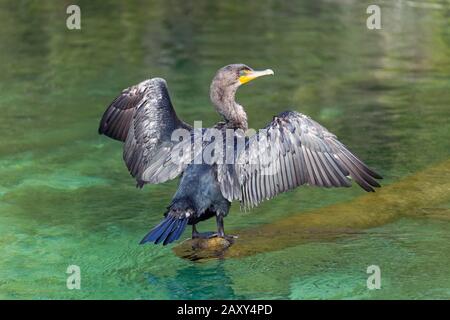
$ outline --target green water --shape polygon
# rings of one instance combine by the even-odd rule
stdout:
[[[89,298],[113,299],[226,298],[347,298],[450,298],[450,200],[425,209],[432,214],[415,217],[399,217],[388,224],[331,240],[310,242],[275,252],[259,253],[248,257],[196,263],[176,257],[171,247],[137,245],[144,234],[159,221],[176,188],[176,182],[136,189],[122,161],[121,144],[96,134],[99,119],[109,102],[124,88],[149,77],[160,76],[167,80],[174,104],[180,117],[189,122],[200,120],[209,126],[219,119],[207,100],[209,83],[217,68],[230,63],[242,62],[259,69],[272,68],[276,76],[259,80],[238,90],[238,100],[248,111],[251,127],[260,128],[276,114],[288,108],[308,114],[337,134],[350,148],[385,177],[382,184],[389,184],[450,158],[450,2],[446,1],[219,1],[74,1],[82,8],[81,30],[70,31],[65,27],[66,1],[16,1],[0,0],[0,298],[16,299]],[[361,196],[364,192],[355,187],[343,190],[298,189],[264,204],[249,213],[241,213],[236,203],[225,223],[228,230],[247,228]],[[366,25],[366,7],[375,2],[382,8],[382,30],[367,30]],[[366,267],[379,264],[382,274],[382,289],[370,291],[366,286]],[[71,263],[81,267],[81,290],[67,290],[65,270]],[[204,222],[200,230],[213,230],[214,222]]]

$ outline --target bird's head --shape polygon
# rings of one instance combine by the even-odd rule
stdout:
[[[268,75],[272,75],[275,73],[270,69],[263,70],[261,71],[257,71],[244,64],[230,64],[218,70],[214,78],[213,82],[224,89],[228,87],[236,88],[243,84],[247,83],[253,80],[262,76]]]
[[[230,64],[218,70],[211,84],[210,91],[210,98],[217,111],[225,118],[226,122],[236,128],[247,130],[248,126],[246,113],[242,106],[235,101],[235,94],[238,87],[255,79],[267,75],[273,75],[274,73],[270,68],[262,71],[256,71],[249,67],[243,64]]]

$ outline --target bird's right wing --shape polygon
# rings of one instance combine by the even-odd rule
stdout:
[[[133,116],[138,106],[142,100],[145,94],[150,87],[156,83],[155,79],[149,79],[123,90],[121,94],[113,100],[104,113],[100,122],[100,125],[98,130],[99,134],[103,134],[113,139],[125,142]]]
[[[105,112],[100,124],[99,133],[104,134],[114,139],[125,141],[123,158],[132,176],[136,178],[138,185],[142,187],[145,183],[160,183],[174,178],[180,174],[187,165],[188,161],[172,161],[171,156],[172,152],[179,142],[172,141],[172,133],[177,129],[184,129],[191,132],[192,127],[179,119],[172,105],[165,80],[160,78],[152,78],[137,85],[124,90],[121,95],[114,100]]]

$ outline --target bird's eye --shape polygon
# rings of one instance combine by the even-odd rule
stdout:
[[[243,76],[247,74],[248,72],[248,70],[247,69],[243,69],[239,71],[239,76]]]

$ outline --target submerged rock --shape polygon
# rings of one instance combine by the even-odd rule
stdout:
[[[174,248],[175,253],[180,257],[195,261],[198,260],[205,260],[223,257],[228,248],[234,243],[234,241],[218,237],[212,237],[214,238],[204,239],[200,238],[192,239],[188,239],[183,242],[179,245]]]

